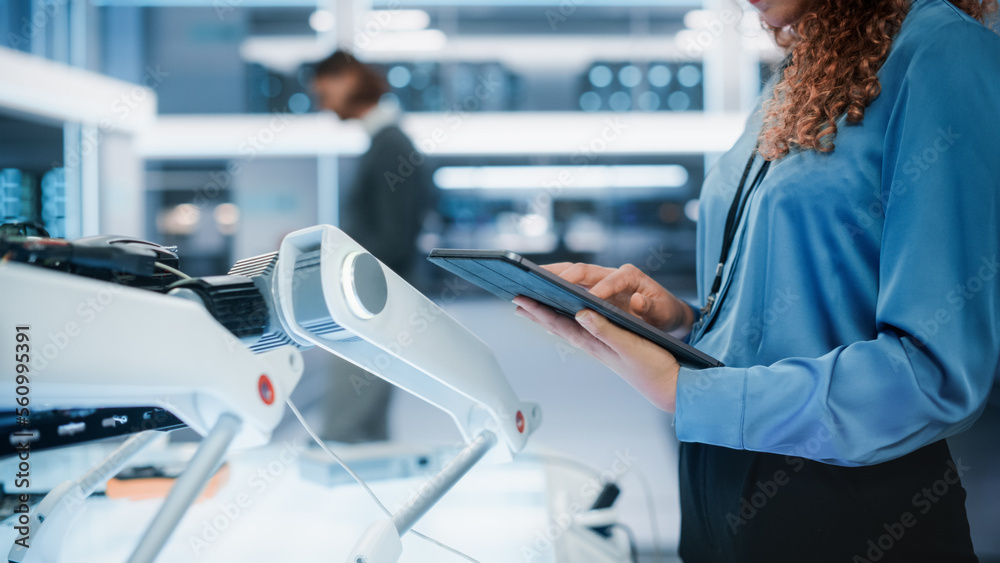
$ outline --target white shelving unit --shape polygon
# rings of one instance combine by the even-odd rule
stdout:
[[[6,48],[0,48],[0,108],[1,112],[22,121],[62,127],[64,132],[63,164],[66,176],[66,237],[73,238],[105,232],[141,235],[142,199],[142,182],[141,169],[132,150],[132,138],[156,121],[156,94],[148,88]],[[114,212],[102,218],[102,208],[114,205]]]

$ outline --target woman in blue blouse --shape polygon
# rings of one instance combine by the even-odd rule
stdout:
[[[520,296],[518,311],[594,355],[659,407],[673,413],[681,448],[682,556],[687,562],[826,561],[974,561],[960,478],[967,469],[950,456],[944,438],[968,428],[984,409],[1000,362],[1000,37],[984,24],[996,10],[996,0],[751,0],[789,55],[741,138],[705,178],[698,227],[698,307],[688,306],[630,264],[617,269],[581,264],[553,264],[548,269],[666,330],[687,332],[689,341],[728,366],[702,370],[682,369],[668,352],[586,310],[573,321]]]

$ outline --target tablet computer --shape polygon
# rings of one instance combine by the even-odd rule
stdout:
[[[524,295],[550,307],[563,314],[573,318],[581,309],[589,309],[601,314],[618,326],[642,336],[672,353],[681,365],[694,368],[723,367],[722,363],[708,355],[654,327],[633,315],[592,294],[584,288],[568,282],[515,253],[503,250],[434,249],[428,257],[431,262],[488,291],[507,301],[519,295]]]

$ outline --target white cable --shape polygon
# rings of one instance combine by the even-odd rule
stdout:
[[[426,535],[411,528],[410,533],[414,534],[421,538],[442,548],[464,559],[473,563],[479,563],[478,561],[462,552]]]
[[[393,515],[381,501],[361,477],[347,465],[345,461],[332,450],[312,429],[289,397],[285,400],[290,409],[313,440],[357,481],[377,505],[390,519]],[[470,562],[478,563],[478,561],[460,551],[411,528],[411,533],[452,553]]]
[[[315,442],[340,465],[358,482],[377,505],[388,517],[392,518],[392,513],[378,498],[363,479],[352,469],[334,452],[322,441],[305,420],[290,398],[288,396],[286,403],[302,425]]]
[[[154,265],[159,268],[167,272],[175,275],[184,279],[193,279],[188,275],[179,270],[167,265],[160,262],[155,262]]]

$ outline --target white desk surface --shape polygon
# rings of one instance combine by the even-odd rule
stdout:
[[[230,479],[214,497],[190,507],[156,562],[342,562],[369,523],[384,516],[360,487],[354,484],[329,487],[301,479],[297,462],[281,451],[288,443],[275,443],[266,447],[230,455]],[[546,471],[539,463],[519,462],[475,468],[418,523],[416,529],[464,552],[482,563],[524,561],[547,563],[554,561],[551,550],[531,552],[550,524],[546,496]],[[159,507],[161,500],[129,501],[96,496],[89,499],[65,536],[59,562],[86,563],[91,562],[110,563],[126,561],[141,534]],[[403,537],[404,552],[400,562],[447,562],[464,560],[409,533]],[[427,478],[370,482],[373,489],[390,509],[398,508]],[[0,545],[5,553],[16,535],[9,520],[0,529]],[[231,518],[222,507],[235,502],[240,494],[247,507]],[[213,542],[204,540],[218,530]]]

